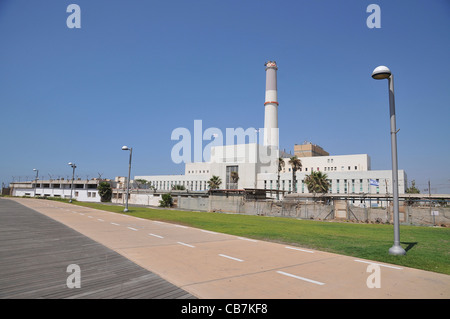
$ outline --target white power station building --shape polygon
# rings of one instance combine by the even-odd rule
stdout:
[[[292,170],[288,160],[292,155],[280,152],[279,145],[277,78],[277,65],[275,61],[270,61],[265,64],[266,70],[265,116],[263,134],[263,145],[255,143],[215,146],[211,146],[209,161],[186,163],[184,175],[169,175],[135,176],[135,179],[143,179],[148,181],[150,185],[159,190],[171,190],[174,185],[181,185],[192,191],[201,191],[208,190],[208,181],[214,176],[218,176],[222,182],[219,189],[259,189],[276,190],[278,177],[278,158],[282,157],[285,162],[284,168],[280,173],[280,189],[291,193],[295,188],[298,193],[308,193],[308,189],[303,181],[312,171],[320,171],[326,174],[331,185],[329,192],[335,194],[392,194],[392,170],[371,170],[370,158],[367,154],[345,155],[327,155],[299,157],[302,164],[301,169],[296,172],[297,188],[292,187]],[[406,173],[402,170],[398,170],[399,193],[404,193],[407,185]],[[237,175],[231,172],[237,172],[238,179],[233,178]]]

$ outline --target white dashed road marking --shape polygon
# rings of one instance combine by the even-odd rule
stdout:
[[[396,269],[400,270],[404,268],[398,267],[387,265],[382,264],[366,261],[358,260],[354,260],[354,261],[363,263],[372,264],[380,266],[389,268]]]
[[[236,261],[243,262],[244,260],[233,257],[227,255],[221,254],[219,254],[219,256],[234,260]]]
[[[325,283],[320,282],[306,278],[298,276],[288,273],[281,271],[277,271],[277,273],[294,278],[305,281],[319,285],[325,285]]]
[[[181,242],[177,242],[177,243],[188,247],[195,248],[195,246],[192,246],[192,245]]]
[[[285,248],[293,250],[294,250],[310,253],[315,253],[312,251],[306,250],[298,248],[286,246]]]

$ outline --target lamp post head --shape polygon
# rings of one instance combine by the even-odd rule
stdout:
[[[77,168],[76,167],[75,163],[70,162],[67,164],[73,168]]]
[[[130,149],[126,146],[124,146],[123,145],[122,150],[128,150]]]
[[[372,78],[379,80],[384,79],[388,79],[391,75],[392,74],[389,68],[385,66],[377,66],[372,73]]]
[[[38,171],[38,170],[34,168],[33,171]]]

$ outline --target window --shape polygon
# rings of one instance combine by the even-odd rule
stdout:
[[[355,170],[357,170],[357,166],[355,166]]]
[[[340,191],[339,187],[340,183],[339,184],[339,179],[336,180],[337,189],[337,193],[341,192]]]
[[[344,179],[344,192],[346,195],[347,191],[347,181],[348,180]]]
[[[363,181],[364,180],[360,179],[360,193],[364,192],[363,191]]]
[[[238,180],[234,180],[232,177],[232,172],[236,172],[238,174],[238,166],[236,165],[232,166],[226,166],[226,188],[229,189],[237,189],[238,187]],[[237,175],[238,176],[239,178],[239,175]]]

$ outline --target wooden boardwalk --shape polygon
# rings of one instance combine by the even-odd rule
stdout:
[[[11,200],[0,199],[0,299],[69,299],[73,298],[88,299],[195,299],[194,296],[168,282],[157,275],[135,264],[121,255],[66,226],[54,220]],[[67,267],[72,264],[78,265],[80,269],[80,288],[68,288],[66,279],[74,273],[67,271]]]

